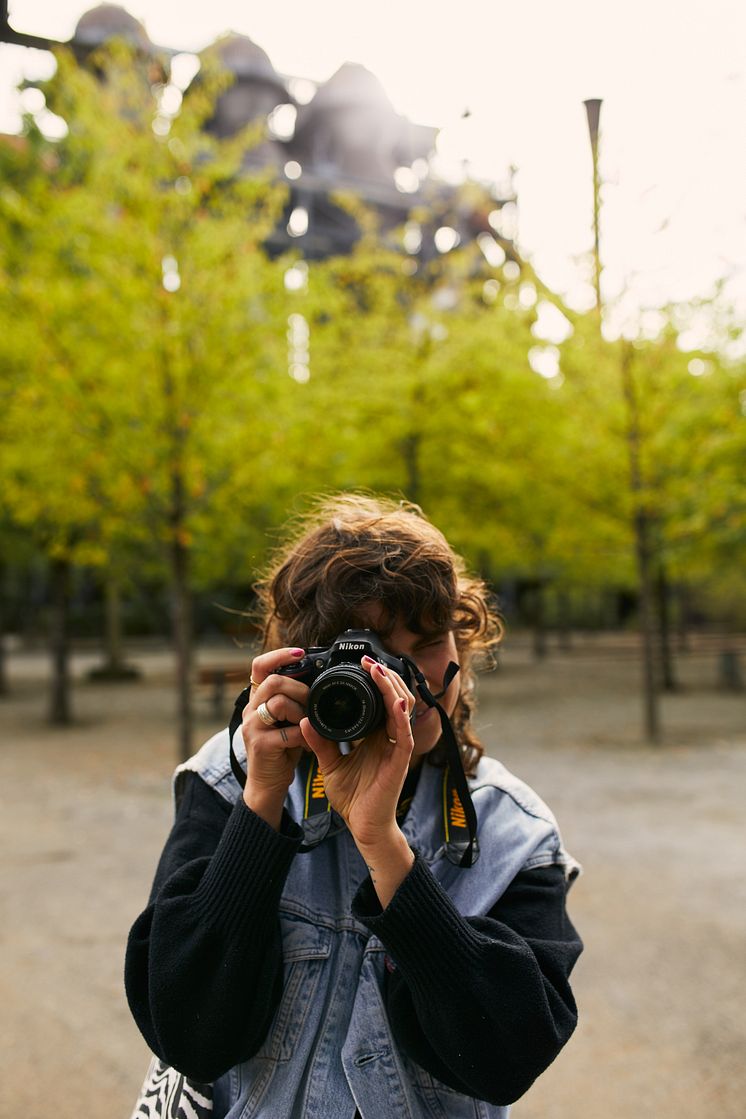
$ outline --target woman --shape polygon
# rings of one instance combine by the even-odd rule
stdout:
[[[263,652],[255,658],[232,763],[229,732],[218,734],[176,773],[176,820],[159,863],[148,907],[133,925],[127,950],[126,983],[131,1010],[149,1046],[161,1061],[211,1088],[215,1116],[300,1117],[507,1116],[507,1105],[523,1094],[564,1045],[577,1021],[568,977],[583,946],[565,912],[566,891],[579,868],[563,849],[555,820],[534,792],[483,753],[472,724],[474,656],[488,651],[500,633],[482,582],[467,576],[462,561],[416,507],[346,494],[319,505],[258,587],[264,626]],[[307,649],[328,649],[349,630],[364,631],[356,670],[380,696],[381,720],[362,740],[345,743],[320,734],[308,691],[327,662]]]

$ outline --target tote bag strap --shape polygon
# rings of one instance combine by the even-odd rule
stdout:
[[[130,1119],[211,1119],[213,1111],[212,1085],[200,1084],[186,1077],[154,1056],[151,1061],[136,1104]]]

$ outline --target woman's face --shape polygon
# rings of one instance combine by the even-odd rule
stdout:
[[[425,635],[415,633],[398,619],[395,626],[382,640],[387,651],[395,656],[406,655],[414,661],[425,676],[430,691],[435,695],[441,691],[445,674],[450,662],[458,662],[458,655],[453,632],[449,630],[442,633]],[[436,709],[428,707],[413,688],[416,701],[413,729],[414,745],[412,764],[434,748],[441,736],[441,724],[439,715]],[[450,684],[445,695],[438,700],[450,718],[458,700],[460,686],[458,673]],[[374,607],[366,612],[361,624],[376,631],[375,621],[380,614]]]

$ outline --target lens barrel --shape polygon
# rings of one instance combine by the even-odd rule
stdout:
[[[351,741],[365,737],[382,722],[384,711],[383,701],[380,693],[365,671],[354,665],[336,665],[322,672],[311,686],[308,699],[308,716],[312,726],[324,737],[336,741]]]

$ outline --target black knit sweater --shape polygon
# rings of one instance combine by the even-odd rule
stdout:
[[[568,978],[583,946],[565,911],[566,882],[561,866],[548,866],[519,873],[487,916],[461,916],[420,857],[384,911],[368,878],[354,898],[353,914],[384,943],[390,963],[384,997],[393,1034],[402,1051],[438,1079],[459,1092],[505,1105],[520,1097],[557,1054],[576,1026],[576,1009]],[[209,1083],[257,1052],[265,1038],[282,994],[283,966],[278,907],[286,876],[303,837],[300,828],[285,814],[280,832],[275,832],[240,801],[233,809],[197,775],[188,774],[173,829],[161,856],[148,906],[135,922],[129,936],[125,968],[126,989],[132,1013],[152,1052],[194,1079]]]

